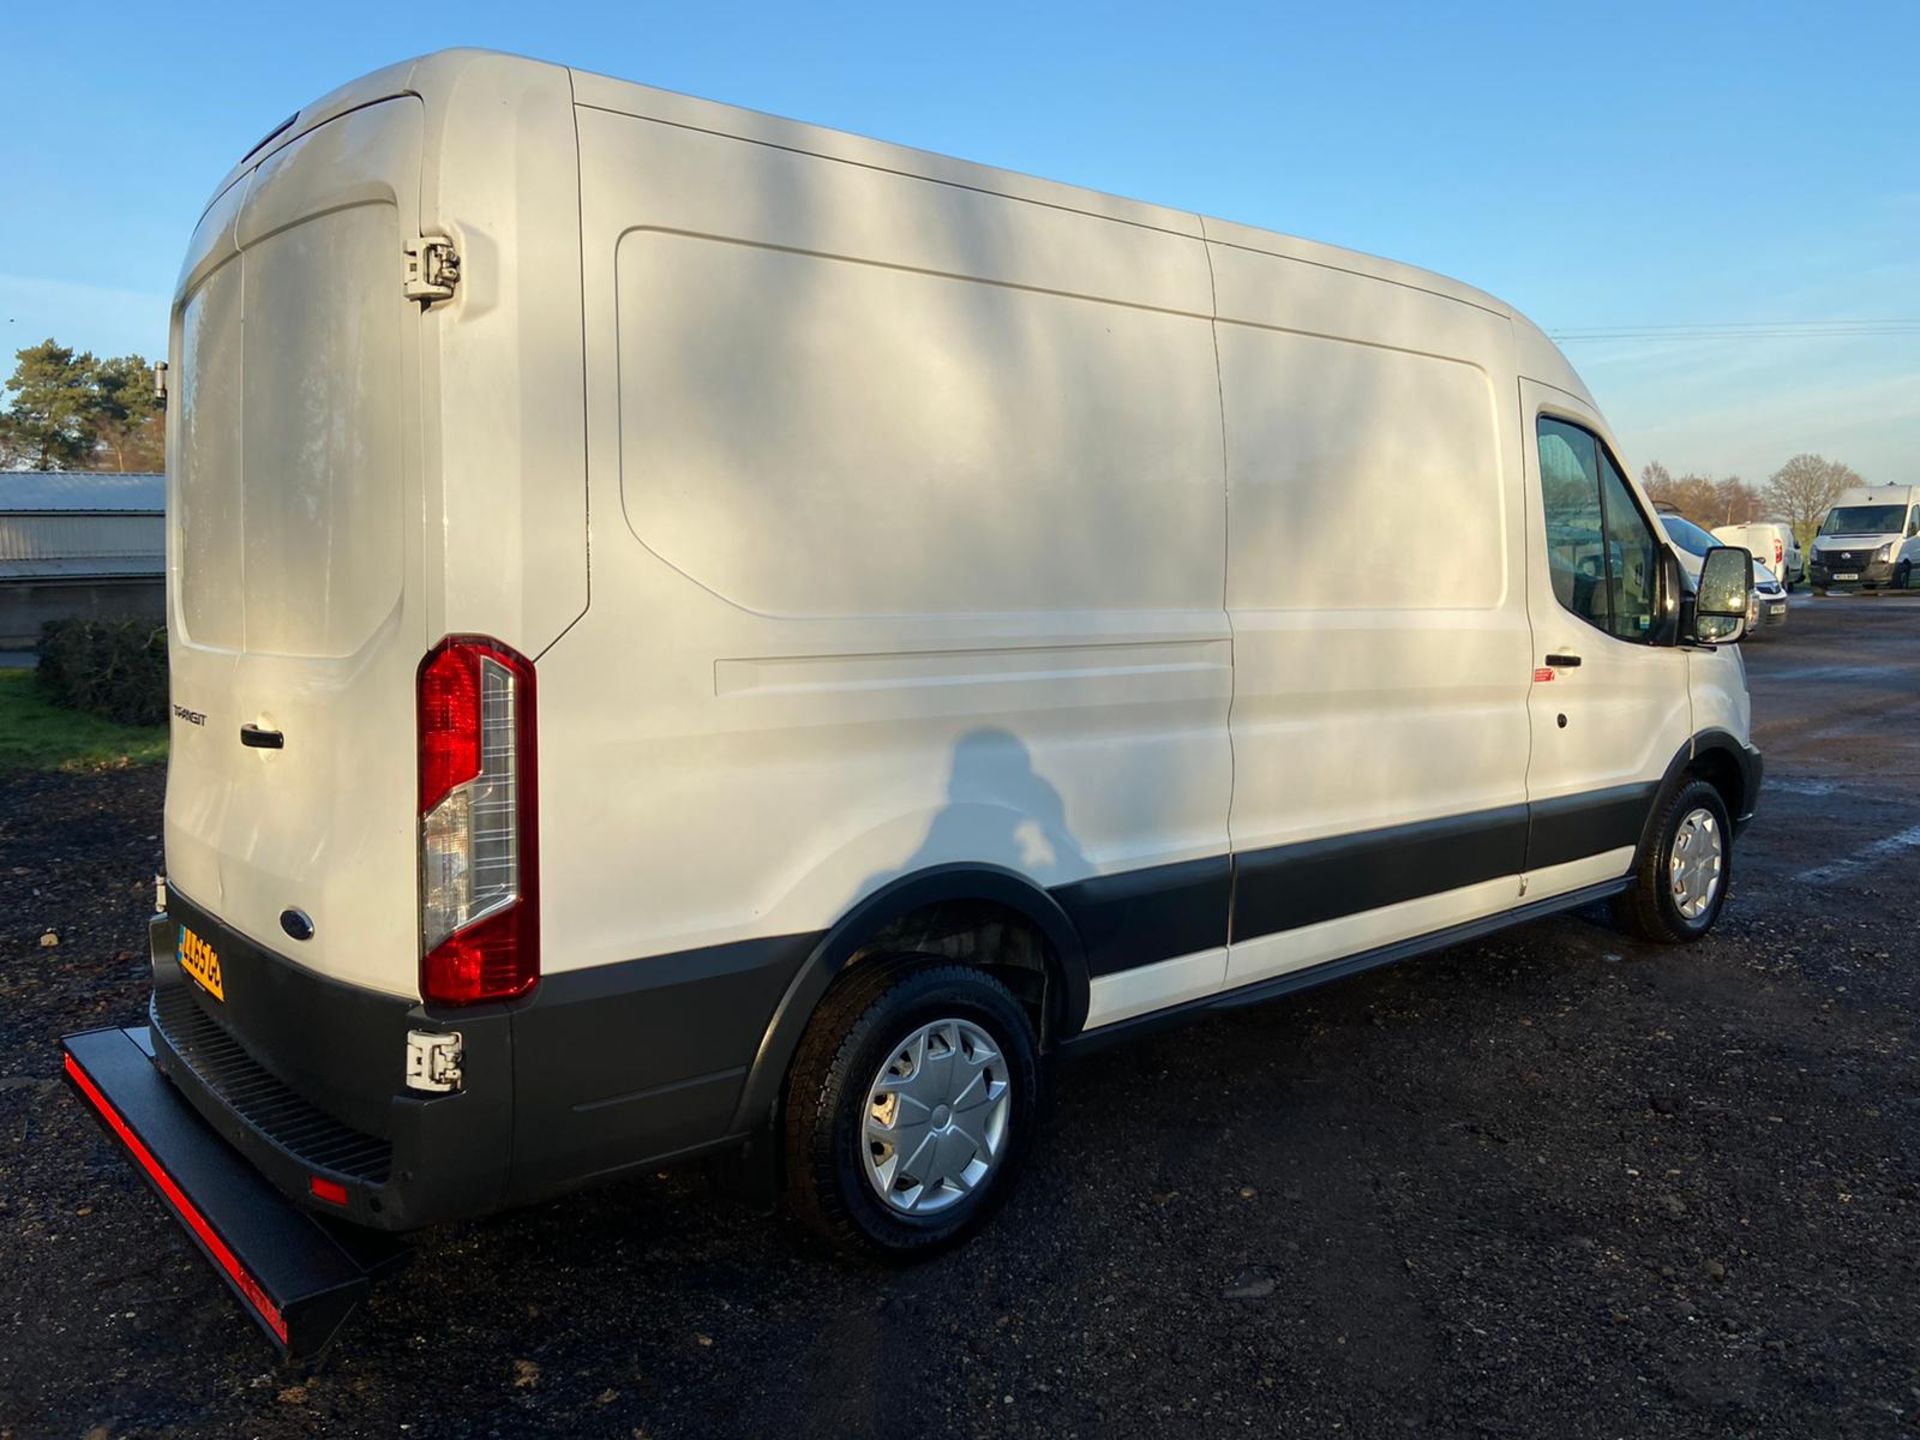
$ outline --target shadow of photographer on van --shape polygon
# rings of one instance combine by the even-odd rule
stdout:
[[[1067,826],[1064,801],[1052,784],[1034,770],[1030,749],[1012,733],[994,726],[967,731],[954,745],[944,807],[935,817],[919,850],[901,869],[907,875],[930,865],[961,861],[999,865],[1047,887],[1086,874],[1088,867]]]

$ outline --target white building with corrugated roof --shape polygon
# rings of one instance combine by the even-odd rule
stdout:
[[[149,619],[160,624],[164,616],[165,536],[165,477],[159,473],[0,472],[0,650],[32,648],[47,620],[72,617]]]

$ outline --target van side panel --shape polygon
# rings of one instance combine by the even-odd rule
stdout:
[[[429,57],[415,67],[410,83],[427,98],[428,139],[421,181],[421,231],[451,237],[463,264],[455,296],[423,312],[425,410],[431,421],[424,437],[435,640],[448,633],[487,634],[535,657],[588,607],[587,514],[578,169],[571,82],[567,69],[468,50]]]
[[[820,929],[894,875],[941,860],[991,861],[1051,886],[1098,873],[1225,853],[1229,770],[1225,725],[1231,666],[1223,610],[1224,514],[1205,258],[1193,239],[718,136],[581,109],[597,595],[587,618],[543,661],[543,745],[570,758],[544,790],[543,834],[631,857],[632,871],[545,854],[552,965],[588,966],[741,938]],[[1043,482],[1083,498],[1063,538]],[[1153,463],[1133,470],[1105,433],[1124,433]],[[1017,396],[999,375],[1038,386],[1043,362],[1048,403]],[[1112,784],[1115,747],[1129,756],[1130,784]],[[703,518],[702,534],[673,515],[675,503]],[[1094,342],[1114,331],[1118,360]],[[675,302],[669,259],[688,301]]]
[[[1699,736],[1712,731],[1723,731],[1747,743],[1751,734],[1751,697],[1746,677],[1744,655],[1740,646],[1720,646],[1714,651],[1696,650],[1687,653],[1687,676],[1690,701],[1689,720],[1692,735]]]
[[[1209,325],[1192,315],[766,246],[639,229],[618,242],[622,501],[635,536],[676,568],[747,611],[802,616],[1187,609],[1217,605],[1216,577],[1194,558],[1220,543],[1217,403]],[[1075,222],[1116,233],[1096,237],[1104,248],[1153,250],[1192,243],[1100,222]],[[729,661],[734,687],[766,680]]]
[[[1235,245],[1213,244],[1231,515],[1228,598],[1235,634],[1233,838],[1238,876],[1229,978],[1235,985],[1476,918],[1517,904],[1524,854],[1530,632],[1525,607],[1518,453],[1501,395],[1511,393],[1510,335],[1504,316],[1423,290]],[[1325,866],[1322,881],[1303,890],[1297,878]],[[1340,853],[1322,858],[1317,843],[1334,838]]]
[[[544,1008],[583,986],[649,988],[667,968],[700,982],[688,952],[719,954],[714,980],[765,996],[753,969],[802,956],[783,937],[816,935],[889,881],[945,862],[992,866],[1050,890],[1101,875],[1211,858],[1226,870],[1231,656],[1225,615],[1223,462],[1206,259],[1196,238],[585,107],[580,110],[593,570],[592,608],[541,660]],[[639,1157],[650,1088],[673,1081],[642,1048],[551,1110],[548,1152]],[[757,1017],[734,1013],[702,1051],[712,1072],[745,1071],[773,1006]],[[1225,885],[1210,919],[1193,948],[1225,944]]]

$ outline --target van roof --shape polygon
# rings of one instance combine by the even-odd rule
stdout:
[[[1448,277],[1407,264],[1211,217],[788,119],[576,69],[573,73],[576,104],[682,125],[1113,219],[1360,273],[1440,294],[1505,315],[1509,308],[1486,293]]]
[[[1484,291],[1420,267],[1322,243],[950,157],[581,70],[570,70],[575,103],[815,154],[1265,252],[1412,287],[1520,320],[1512,308]],[[444,95],[477,57],[506,58],[525,65],[547,67],[547,62],[475,49],[448,49],[392,65],[356,79],[302,108],[268,135],[231,170],[209,200],[209,206],[254,165],[335,116],[395,94]]]
[[[1829,508],[1857,505],[1912,503],[1920,498],[1920,485],[1907,485],[1887,482],[1881,484],[1848,488],[1835,498]]]

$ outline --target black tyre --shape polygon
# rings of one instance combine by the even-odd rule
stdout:
[[[803,1038],[789,1074],[784,1127],[787,1201],[796,1216],[836,1247],[901,1260],[932,1254],[978,1230],[1010,1192],[1035,1127],[1040,1087],[1039,1057],[1032,1024],[1010,990],[985,970],[926,956],[898,956],[861,963],[827,995]]]
[[[1671,944],[1697,941],[1711,930],[1725,902],[1731,876],[1732,832],[1726,807],[1718,789],[1703,780],[1693,779],[1682,785],[1659,812],[1651,842],[1638,860],[1633,887],[1616,901],[1615,918],[1622,928],[1644,940]]]
[[[1912,571],[1912,565],[1910,561],[1902,561],[1895,571],[1892,587],[1904,591],[1911,587]]]

